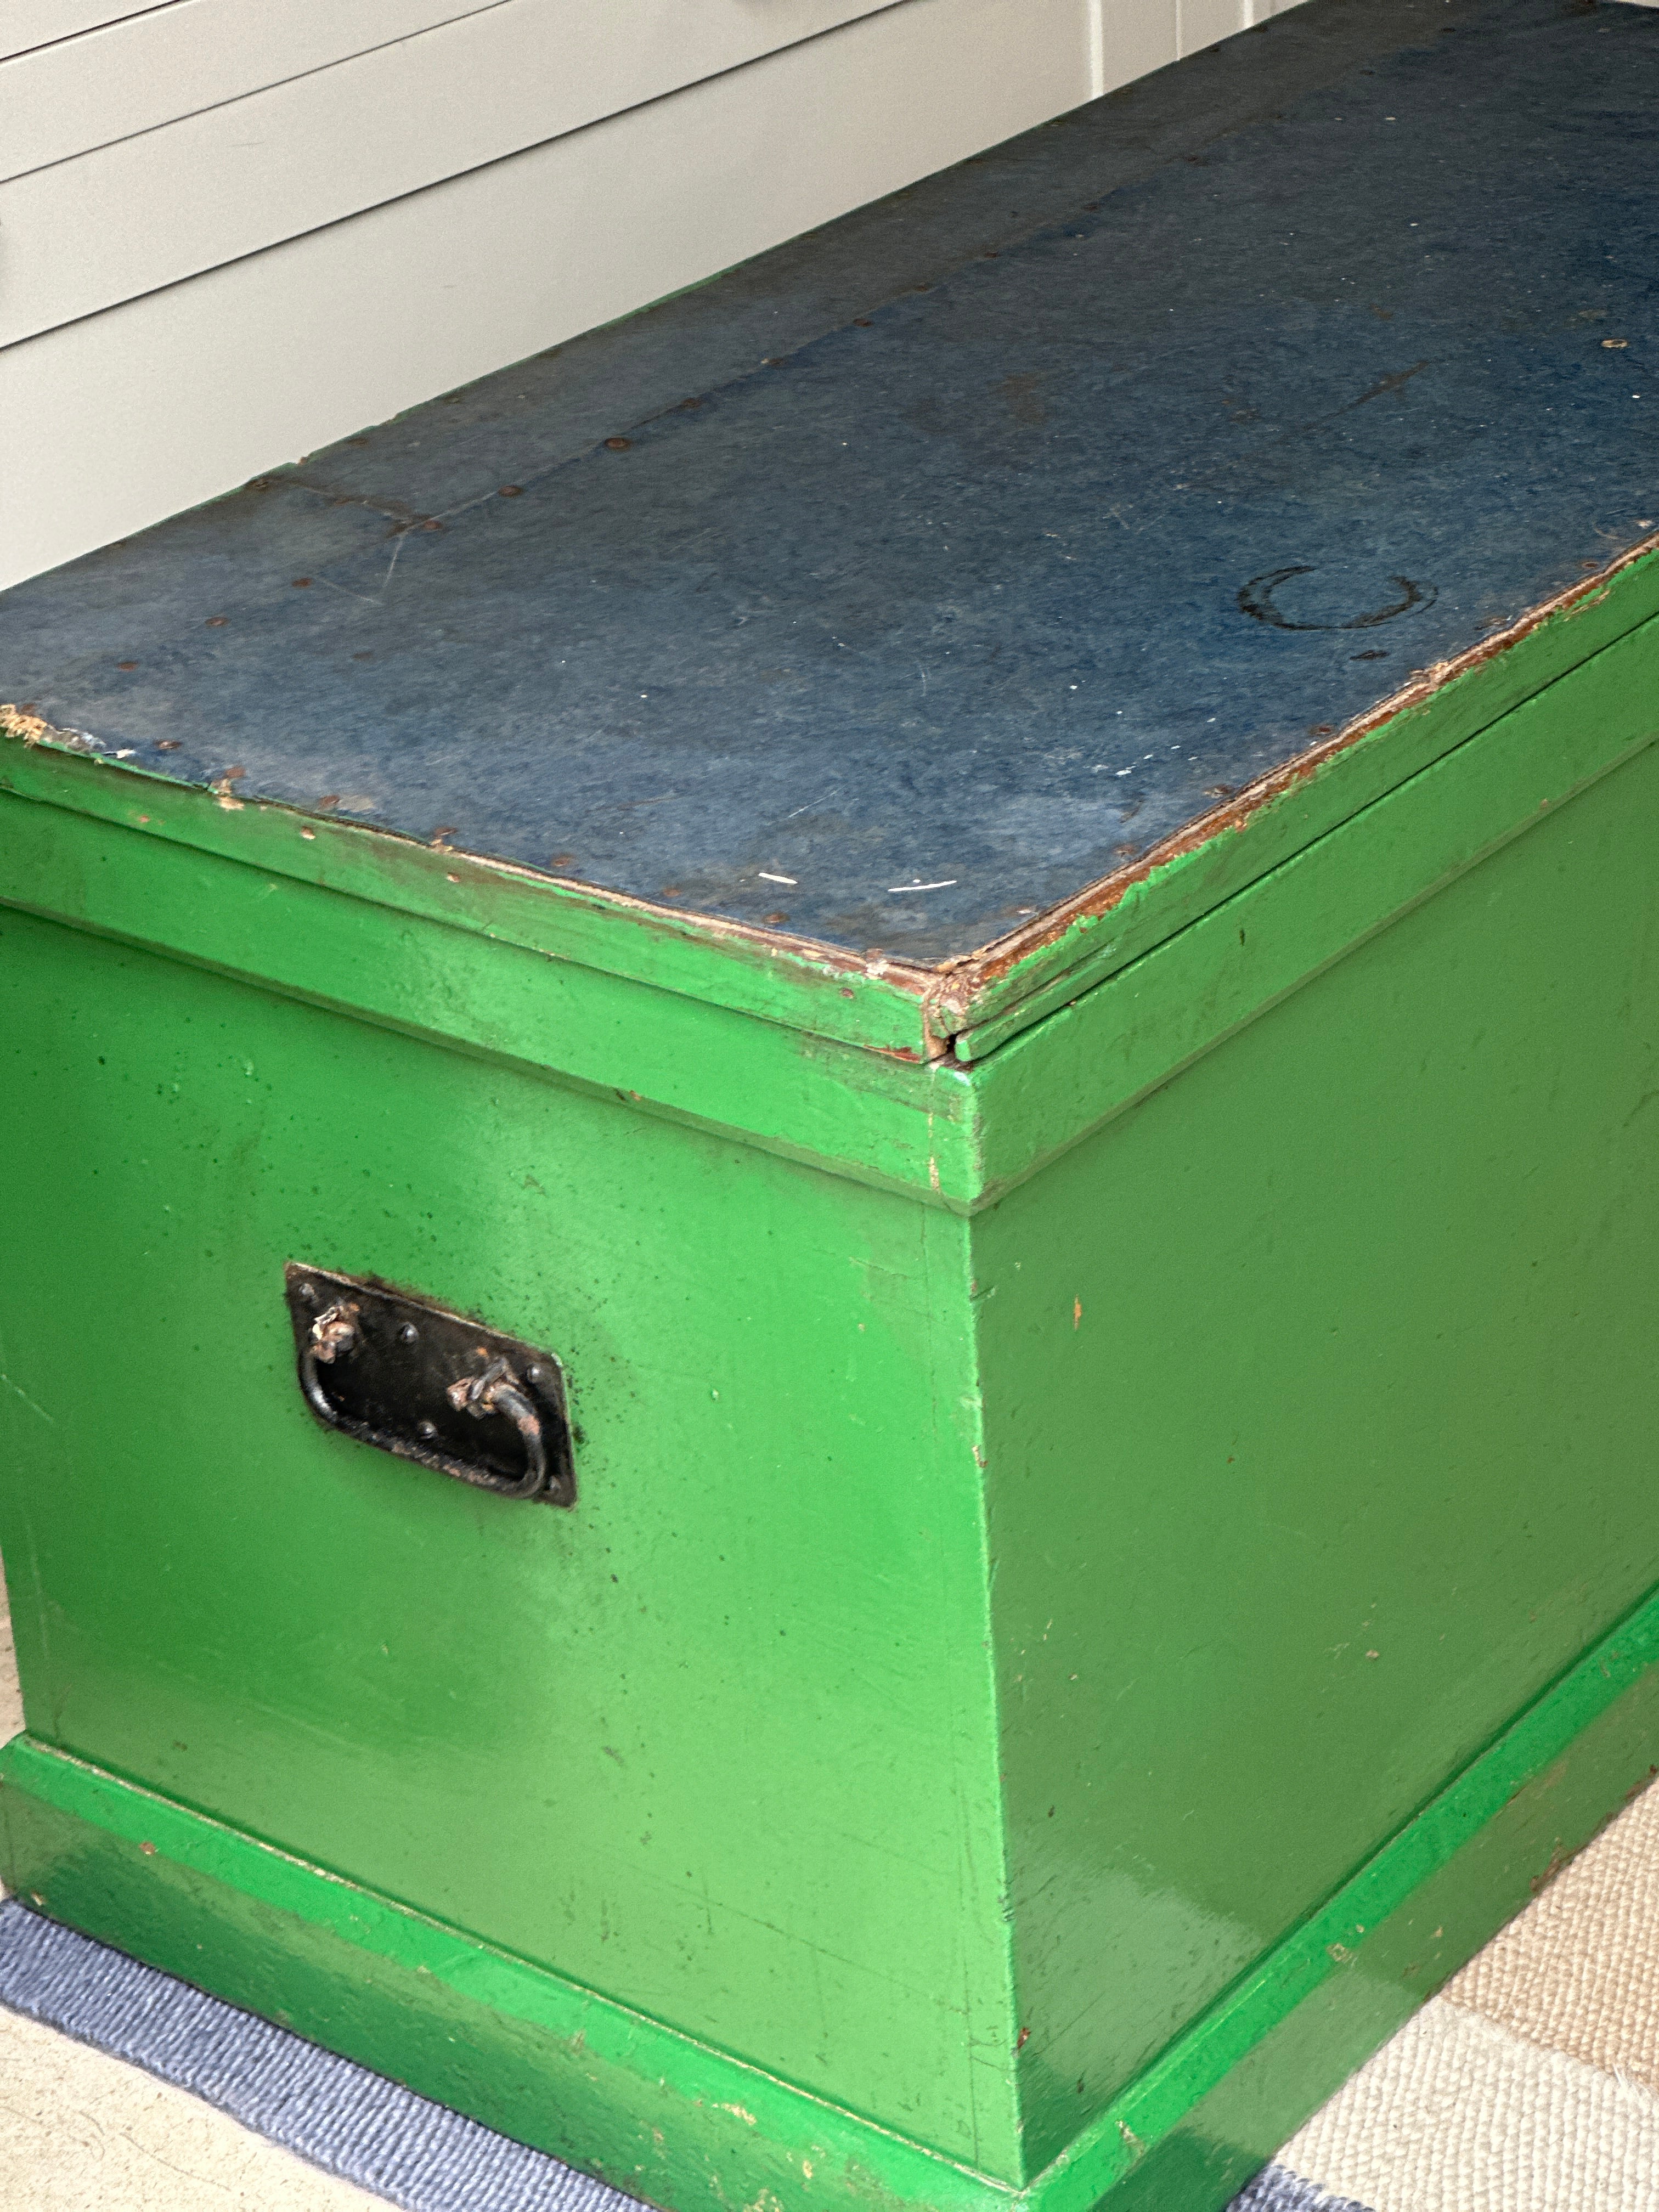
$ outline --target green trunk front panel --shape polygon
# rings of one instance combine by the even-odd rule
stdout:
[[[9,1172],[5,1346],[3,1545],[30,1723],[38,1738],[151,1786],[994,2172],[1016,2168],[994,1737],[963,1220],[556,1085],[11,912],[0,915],[0,995],[9,1123],[27,1134]],[[395,1279],[558,1350],[572,1378],[580,1502],[574,1511],[513,1505],[320,1428],[296,1391],[281,1268],[292,1258]]]

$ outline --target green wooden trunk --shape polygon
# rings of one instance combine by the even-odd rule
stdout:
[[[1444,650],[1415,672],[1377,659],[1330,726],[1253,758],[1100,880],[1040,895],[968,952],[884,948],[567,869],[428,820],[344,820],[261,763],[252,696],[289,743],[276,665],[348,667],[349,548],[315,534],[367,527],[316,462],[0,601],[15,622],[0,752],[0,1050],[9,1158],[0,1290],[1,1528],[29,1729],[3,1755],[4,1870],[45,1911],[679,2212],[825,2204],[1208,2212],[1652,1772],[1659,1758],[1659,561],[1610,489],[1540,555],[1452,499],[1465,538],[1441,543]],[[1528,5],[1286,17],[1251,60],[1212,57],[999,157],[1066,172],[998,259],[1049,284],[1041,261],[1085,234],[1063,212],[1103,175],[1093,222],[1188,191],[1196,155],[1111,189],[1110,159],[1146,103],[1173,102],[1174,131],[1231,70],[1242,113],[1229,155],[1270,166],[1328,108],[1341,70],[1433,129],[1432,96],[1464,99],[1474,45],[1426,47],[1443,22],[1558,82],[1562,69],[1651,66],[1622,10],[1615,64],[1601,26]],[[283,1268],[291,1261],[384,1279],[543,1347],[562,1363],[578,1501],[514,1502],[328,1431],[296,1385]],[[1217,623],[1275,653],[1216,696],[1307,695],[1347,672],[1367,637],[1261,622],[1235,599],[1305,560],[1215,560]],[[948,295],[971,176],[929,188],[902,250],[827,314],[830,347]],[[681,362],[709,294],[595,340],[600,380],[651,355]],[[643,465],[669,437],[642,404],[572,470]],[[392,771],[356,707],[324,733],[321,774]],[[1207,667],[1200,621],[1171,592],[1153,655]],[[787,427],[817,386],[744,370],[744,391]],[[226,656],[264,619],[275,662],[201,733],[241,676]],[[1585,376],[1634,387],[1629,351],[1574,338]],[[1366,491],[1386,568],[1408,484]],[[775,902],[784,866],[748,868],[741,896]],[[1577,482],[1604,465],[1582,407]],[[459,746],[463,782],[489,768],[487,733]]]

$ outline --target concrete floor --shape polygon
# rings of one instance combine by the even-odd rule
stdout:
[[[0,2008],[0,2206],[22,2212],[346,2212],[346,2207],[385,2209],[384,2201],[313,2168],[190,2094],[42,2026]]]

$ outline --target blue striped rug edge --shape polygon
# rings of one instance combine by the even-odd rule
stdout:
[[[0,1905],[0,2004],[195,2094],[283,2149],[410,2212],[641,2212],[635,2200],[349,2061],[7,1899]],[[1367,2212],[1277,2165],[1267,2166],[1234,2201],[1228,2212]]]

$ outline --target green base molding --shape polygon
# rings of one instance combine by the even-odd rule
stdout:
[[[48,1914],[675,2212],[804,2212],[829,2202],[944,2212],[1000,2206],[1069,2212],[1216,2212],[1311,2112],[1659,1770],[1659,1594],[1592,1650],[1310,1917],[1183,2035],[1025,2189],[1018,2192],[693,2039],[131,1784],[21,1735],[0,1753],[0,1845],[8,1886]]]

